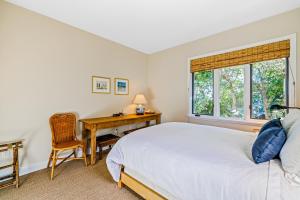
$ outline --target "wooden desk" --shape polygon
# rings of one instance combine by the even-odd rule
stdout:
[[[96,134],[97,130],[116,127],[133,124],[137,123],[146,122],[146,126],[149,126],[151,120],[155,120],[157,125],[161,123],[161,113],[154,113],[156,114],[151,114],[139,115],[133,114],[117,117],[105,117],[97,118],[81,119],[78,121],[82,122],[82,138],[86,143],[87,138],[87,134],[90,134],[91,157],[91,165],[95,164],[96,160]]]
[[[19,166],[18,153],[18,149],[23,147],[22,142],[24,140],[16,140],[14,141],[0,142],[0,153],[2,152],[6,152],[12,149],[13,153],[13,159],[12,163],[7,164],[3,165],[0,165],[0,170],[3,169],[10,168],[8,167],[13,167],[13,171],[11,174],[1,177],[0,176],[0,180],[5,180],[3,184],[2,182],[0,185],[0,189],[15,185],[17,189],[19,186]],[[10,181],[5,181],[8,180]]]

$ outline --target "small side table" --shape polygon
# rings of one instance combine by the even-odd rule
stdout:
[[[15,186],[17,189],[19,186],[19,165],[18,152],[19,148],[22,148],[23,146],[22,144],[23,140],[16,140],[14,141],[0,142],[0,153],[5,152],[6,152],[12,149],[13,153],[13,162],[2,166],[0,162],[0,170],[5,169],[11,167],[13,167],[13,171],[11,174],[1,177],[0,176],[0,181],[2,181],[3,183],[0,182],[0,189],[2,189],[11,186]]]

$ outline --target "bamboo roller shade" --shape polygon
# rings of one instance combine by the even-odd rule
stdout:
[[[221,54],[205,57],[192,60],[190,64],[191,64],[190,71],[193,72],[208,70],[240,65],[244,64],[248,64],[257,62],[289,57],[290,55],[290,40],[286,40],[267,44],[248,48],[244,49]]]

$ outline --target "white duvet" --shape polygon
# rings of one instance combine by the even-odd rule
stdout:
[[[251,148],[256,136],[256,134],[229,129],[198,125],[186,123],[177,123],[173,122],[150,127],[136,131],[120,139],[110,152],[106,160],[108,168],[114,180],[118,182],[120,175],[121,165],[128,167],[147,179],[152,184],[157,186],[173,195],[166,198],[188,200],[273,200],[280,199],[280,183],[281,171],[279,161],[271,161],[256,165],[253,161],[251,155]]]

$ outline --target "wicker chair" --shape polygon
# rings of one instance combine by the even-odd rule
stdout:
[[[51,181],[53,179],[54,173],[54,169],[64,162],[64,161],[78,159],[84,159],[86,167],[87,166],[86,153],[86,146],[84,142],[77,139],[76,136],[76,116],[72,113],[62,113],[60,114],[55,114],[51,116],[49,120],[52,133],[52,150],[49,159],[47,167],[49,168],[52,159]],[[58,154],[69,149],[73,152],[69,156],[65,157],[58,157]],[[76,152],[78,148],[82,148],[82,157],[78,158]],[[58,164],[56,164],[57,160],[63,160]],[[70,157],[73,155],[75,157]]]

